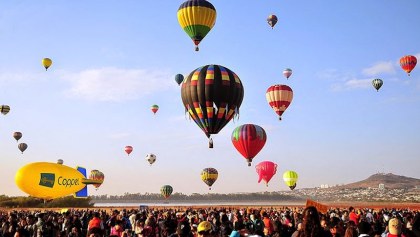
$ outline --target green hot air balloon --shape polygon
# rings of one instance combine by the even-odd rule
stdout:
[[[173,190],[172,186],[169,185],[165,185],[161,187],[160,192],[161,190],[161,194],[165,199],[169,198],[173,191]]]
[[[378,91],[379,91],[379,90],[383,84],[383,81],[380,79],[373,79],[372,82],[373,87]]]
[[[298,178],[298,174],[294,171],[293,171],[287,170],[289,171],[285,171],[283,175],[283,179],[287,186],[292,190],[296,187],[296,185]]]
[[[227,68],[219,65],[207,65],[196,69],[184,80],[181,86],[181,97],[186,111],[194,121],[210,140],[209,141],[210,149],[212,144],[211,135],[216,134],[231,120],[239,113],[239,109],[243,100],[244,92],[243,86],[240,79],[234,72]]]

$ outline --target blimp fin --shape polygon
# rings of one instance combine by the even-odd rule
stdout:
[[[79,198],[87,198],[88,194],[87,186],[85,185],[83,189],[80,190],[74,194],[74,197]],[[85,178],[86,178],[86,168],[81,167],[77,167],[77,170],[81,173],[82,173]]]

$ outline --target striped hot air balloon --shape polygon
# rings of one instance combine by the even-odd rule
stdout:
[[[292,190],[296,187],[296,184],[298,179],[298,175],[295,171],[287,170],[289,171],[285,171],[283,175],[283,179],[287,186]]]
[[[181,4],[178,10],[177,15],[178,21],[183,30],[184,30],[193,41],[196,46],[195,50],[198,51],[199,50],[198,46],[203,39],[209,32],[213,27],[215,23],[216,19],[216,10],[214,6],[209,2],[205,0],[189,0]]]
[[[173,191],[173,190],[172,186],[169,185],[165,185],[161,187],[160,192],[161,190],[161,194],[165,199],[169,198]]]
[[[287,109],[291,102],[293,98],[293,92],[291,88],[289,86],[285,85],[273,85],[268,88],[266,94],[266,98],[268,102],[271,107],[279,116],[279,120],[281,120],[281,117],[285,110]]]
[[[246,160],[248,162],[248,166],[251,166],[252,159],[259,153],[264,146],[266,142],[267,137],[264,129],[258,125],[252,124],[245,124],[235,128],[231,136],[231,140],[234,146],[242,155]]]
[[[373,79],[372,82],[373,87],[378,91],[381,87],[383,85],[383,81],[380,79]]]
[[[273,28],[276,24],[278,21],[278,19],[276,15],[272,14],[268,16],[267,21],[269,25]]]
[[[95,187],[96,191],[102,184],[104,179],[104,175],[101,171],[97,170],[91,170],[89,177],[89,179],[93,180],[94,181],[101,181],[97,183],[93,183],[91,184]]]
[[[151,110],[155,115],[156,113],[159,109],[159,106],[155,104],[151,106]]]
[[[262,182],[261,181],[262,179],[265,183],[267,187],[268,185],[268,183],[271,179],[276,173],[277,169],[277,164],[274,163],[270,161],[262,161],[264,162],[260,162],[256,167],[256,172],[257,172],[259,176],[258,183]]]
[[[417,58],[415,56],[411,55],[405,55],[407,56],[403,56],[400,60],[400,64],[403,70],[407,72],[408,76],[410,76],[410,72],[415,68],[417,62]]]
[[[209,186],[209,190],[211,190],[211,186],[214,184],[218,177],[218,171],[214,168],[204,168],[201,173],[201,177],[202,181],[208,185]]]
[[[292,74],[292,70],[293,69],[287,68],[283,70],[283,75],[288,79]]]
[[[225,67],[218,65],[208,65],[195,69],[183,82],[181,88],[181,95],[184,106],[189,115],[205,134],[209,139],[211,134],[217,134],[235,115],[239,114],[239,109],[243,100],[244,92],[243,86],[238,76],[232,71]]]
[[[6,105],[1,105],[0,108],[0,112],[4,115],[8,114],[10,110],[10,106]]]

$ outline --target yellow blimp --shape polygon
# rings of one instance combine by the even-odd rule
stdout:
[[[15,183],[22,191],[34,197],[40,198],[45,200],[49,200],[65,196],[72,194],[76,197],[81,198],[85,198],[88,196],[87,191],[87,185],[91,184],[98,188],[103,183],[104,177],[103,173],[97,170],[92,170],[91,175],[88,179],[86,173],[86,169],[82,167],[77,167],[75,169],[62,164],[46,162],[36,162],[25,165],[18,170],[15,176]],[[99,173],[103,175],[98,175]]]

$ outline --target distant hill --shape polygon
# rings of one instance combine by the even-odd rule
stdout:
[[[397,175],[390,173],[384,174],[386,173],[378,173],[371,176],[364,180],[336,187],[336,188],[341,189],[369,188],[378,188],[380,184],[384,184],[386,189],[403,188],[407,188],[407,189],[419,187],[420,189],[420,179]]]

